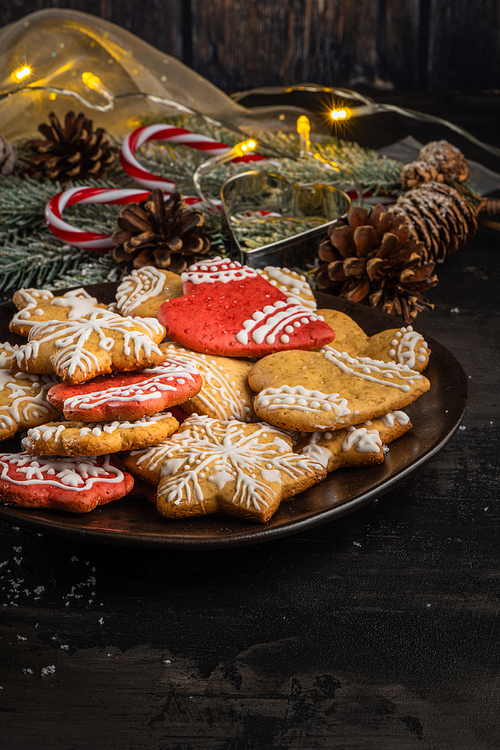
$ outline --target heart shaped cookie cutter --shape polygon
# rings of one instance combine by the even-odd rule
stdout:
[[[336,187],[324,184],[302,184],[292,183],[277,174],[259,171],[248,171],[228,179],[221,188],[222,207],[235,245],[239,252],[242,263],[253,268],[259,268],[267,265],[295,267],[304,265],[305,261],[313,264],[319,242],[326,236],[329,227],[347,214],[351,201],[347,194]],[[317,225],[271,243],[251,248],[246,245],[235,229],[241,222],[241,216],[258,216],[262,222],[279,219],[305,224],[313,221]]]

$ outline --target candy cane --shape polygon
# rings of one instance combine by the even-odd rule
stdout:
[[[149,189],[160,188],[166,192],[171,193],[176,189],[176,183],[172,181],[154,174],[143,167],[135,157],[136,150],[145,143],[152,140],[165,140],[178,145],[185,145],[205,153],[209,157],[226,153],[231,147],[215,140],[172,125],[157,124],[138,128],[124,138],[120,152],[120,161],[123,169],[140,185]],[[266,158],[256,154],[235,158],[233,162],[246,161],[258,161]]]

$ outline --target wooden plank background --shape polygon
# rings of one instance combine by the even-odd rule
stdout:
[[[53,0],[4,0],[0,5],[0,25],[4,25],[42,8],[69,8],[100,16],[131,31],[157,48],[178,58],[223,89],[237,89],[312,81],[323,85],[350,86],[368,85],[379,89],[419,90],[500,90],[500,3],[496,0],[331,0],[213,0],[209,3],[199,0],[75,0],[68,2]]]

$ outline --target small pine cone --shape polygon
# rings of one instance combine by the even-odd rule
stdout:
[[[5,175],[10,175],[14,172],[17,162],[17,150],[15,146],[5,139],[3,135],[0,134],[0,174]]]
[[[189,208],[179,193],[174,193],[165,202],[163,191],[155,188],[146,200],[136,204],[128,204],[121,210],[117,221],[119,229],[113,233],[112,240],[115,244],[114,257],[118,262],[126,261],[129,267],[139,268],[151,265],[180,274],[195,260],[195,255],[204,254],[209,250],[210,242],[207,236],[203,234],[204,215],[201,211]]]
[[[410,322],[421,310],[433,308],[421,293],[437,284],[437,277],[432,275],[434,264],[424,262],[424,245],[417,240],[412,224],[407,217],[391,212],[379,204],[369,212],[365,208],[354,207],[349,210],[347,220],[341,220],[328,229],[329,237],[320,244],[318,257],[326,263],[319,267],[316,276],[318,287],[349,300],[371,305],[388,313],[402,315],[406,322]]]
[[[420,151],[418,160],[423,162],[430,167],[434,167],[439,174],[443,175],[444,181],[457,182],[466,182],[470,175],[470,169],[469,164],[460,150],[445,140],[428,142]]]
[[[44,139],[28,141],[26,145],[33,155],[30,161],[30,165],[34,172],[43,179],[57,181],[64,185],[71,180],[80,180],[89,178],[103,179],[115,159],[116,148],[109,145],[107,133],[103,128],[94,128],[93,123],[82,111],[76,117],[73,111],[66,113],[64,128],[54,113],[49,114],[50,125],[42,123],[37,129],[46,137]]]
[[[431,182],[444,182],[444,176],[438,172],[434,166],[429,165],[422,161],[415,161],[405,165],[401,172],[400,179],[404,190],[408,190],[421,184],[425,184]]]
[[[413,225],[419,240],[423,243],[425,250],[424,257],[427,262],[441,262],[449,255],[456,251],[460,245],[464,244],[468,238],[473,236],[477,229],[477,206],[464,199],[457,190],[448,185],[434,182],[418,186],[399,197],[396,204],[388,210],[410,221]]]

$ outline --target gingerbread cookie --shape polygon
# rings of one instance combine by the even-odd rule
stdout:
[[[128,371],[161,364],[165,358],[158,346],[164,336],[164,328],[154,319],[125,318],[106,310],[91,307],[82,317],[76,317],[63,321],[46,321],[33,326],[29,332],[28,343],[22,346],[12,357],[12,368],[31,373],[57,373],[61,379],[70,384],[76,384],[90,380],[100,374],[106,374],[115,371]]]
[[[48,397],[51,403],[64,413],[65,419],[89,422],[93,421],[138,419],[142,416],[152,415],[185,401],[198,393],[203,385],[203,380],[194,363],[177,357],[166,349],[167,357],[163,363],[154,368],[147,368],[139,372],[100,376],[86,383],[73,386],[64,383],[54,386],[49,392]]]
[[[405,365],[418,372],[422,372],[427,366],[429,360],[430,350],[422,335],[413,330],[411,325],[395,329],[388,329],[370,337],[348,316],[338,311],[326,309],[317,311],[335,331],[335,340],[332,347],[341,352],[345,351],[354,356],[366,356],[374,360],[378,359],[387,362],[395,362],[401,365]]]
[[[0,369],[9,369],[12,357],[19,349],[19,345],[12,345],[8,342],[0,343]]]
[[[287,429],[309,432],[321,430],[334,430],[364,422],[401,408],[411,403],[429,389],[430,383],[424,376],[404,365],[361,357],[352,357],[345,352],[339,352],[331,347],[325,347],[321,352],[282,352],[271,355],[255,363],[249,375],[249,384],[258,394],[254,400],[254,409],[258,416],[272,424]]]
[[[156,317],[159,308],[165,300],[183,296],[183,285],[180,276],[167,270],[158,269],[152,266],[147,266],[132,271],[130,275],[124,277],[119,284],[116,294],[116,301],[118,310],[123,316],[142,317]]]
[[[359,468],[382,463],[384,459],[383,446],[396,439],[409,430],[412,426],[408,416],[403,412],[397,411],[357,426],[352,426],[332,432],[328,431],[300,434],[294,443],[294,449],[299,453],[306,455],[322,464],[328,472],[345,467],[355,467]]]
[[[66,292],[63,296],[55,297],[49,290],[21,289],[14,293],[13,301],[19,311],[15,314],[10,323],[10,330],[22,336],[27,336],[32,327],[43,322],[53,320],[65,321],[88,316],[96,310],[107,310],[107,305],[97,303],[96,299],[87,293],[83,288]]]
[[[59,416],[59,410],[51,405],[48,400],[48,391],[56,382],[56,378],[40,375],[33,375],[1,369],[0,374],[0,441],[8,438],[20,430],[24,430],[44,423]]]
[[[50,422],[31,429],[22,441],[23,446],[28,452],[37,455],[82,456],[93,456],[148,447],[163,441],[177,430],[179,423],[170,412],[165,412],[132,421],[98,422],[79,422],[75,421],[57,422]]]
[[[248,375],[253,365],[249,362],[239,359],[206,355],[184,349],[175,344],[162,344],[161,349],[169,356],[181,359],[188,366],[195,366],[203,379],[203,385],[198,393],[183,403],[183,408],[190,414],[205,415],[216,419],[227,420],[235,419],[244,422],[258,421],[252,406],[254,393],[248,385]]]
[[[293,452],[291,438],[284,432],[262,423],[245,424],[234,420],[223,422],[206,417],[191,416],[175,435],[158,447],[162,455],[161,474],[157,497],[157,509],[161,515],[171,518],[186,517],[218,512],[223,512],[250,520],[265,523],[272,517],[281,502],[323,479],[326,475],[324,468],[315,461]],[[134,452],[126,461],[130,468],[141,459],[141,452]]]
[[[266,266],[263,270],[256,269],[258,273],[272,285],[276,287],[287,296],[292,296],[298,298],[303,305],[312,309],[317,309],[317,304],[313,292],[305,276],[285,268]]]
[[[165,326],[167,333],[174,341],[187,348],[204,353],[234,357],[259,357],[277,351],[296,349],[311,349],[331,342],[334,338],[334,332],[314,311],[304,306],[294,297],[288,296],[270,284],[253,269],[232,261],[218,259],[195,264],[182,274],[185,296],[164,302],[158,312],[158,319]]]
[[[25,507],[54,509],[78,513],[86,513],[101,505],[123,497],[132,490],[134,483],[133,477],[123,469],[122,463],[112,456],[91,457],[85,458],[55,457],[47,458],[24,453],[0,453],[0,500],[5,504]]]

